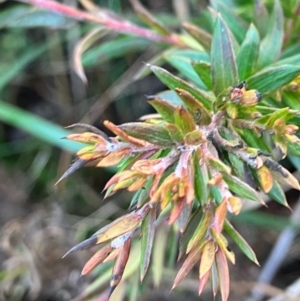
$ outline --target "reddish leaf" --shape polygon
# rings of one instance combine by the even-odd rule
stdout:
[[[182,266],[178,272],[176,277],[174,281],[172,289],[173,289],[183,280],[193,267],[200,258],[200,253],[199,249],[195,249],[190,253],[188,255]]]
[[[101,263],[102,263],[112,249],[111,245],[109,244],[108,244],[96,252],[88,261],[83,268],[81,275],[86,275],[92,271],[94,269]]]
[[[218,235],[222,232],[223,228],[223,225],[226,217],[227,211],[227,202],[224,198],[222,202],[219,206],[218,206],[215,212],[214,217],[212,228],[216,231],[217,235]]]
[[[183,197],[179,197],[179,198],[175,203],[174,201],[174,206],[173,206],[169,220],[169,225],[172,225],[179,216],[183,209],[185,204],[185,198]]]
[[[182,233],[184,232],[186,228],[190,218],[193,206],[193,204],[191,203],[187,204],[185,203],[181,212],[176,221],[180,231]]]
[[[203,290],[205,287],[209,279],[211,272],[211,270],[209,270],[203,277],[199,279],[198,294],[200,295],[203,291]]]
[[[131,231],[137,226],[147,213],[149,211],[150,207],[146,205],[140,209],[119,218],[113,222],[99,230],[94,235],[97,239],[97,244],[107,241],[126,233]]]
[[[97,165],[97,167],[106,167],[116,165],[123,159],[129,155],[130,154],[130,150],[128,149],[123,149],[116,152],[113,152],[109,154],[100,161]]]
[[[126,141],[138,146],[142,146],[142,147],[147,145],[147,142],[140,139],[135,138],[130,136],[117,126],[111,122],[106,120],[105,122],[104,120],[104,125],[115,134],[125,141]]]
[[[65,137],[69,140],[80,142],[88,144],[93,144],[93,145],[98,143],[101,144],[105,144],[109,142],[101,136],[97,135],[98,134],[87,132],[83,132],[85,133],[75,134],[71,134]]]
[[[110,296],[114,290],[121,280],[127,263],[129,257],[131,244],[131,238],[129,238],[124,244],[121,248],[119,255],[115,262],[110,283],[110,292]]]
[[[218,249],[217,253],[216,254],[216,262],[218,273],[220,285],[220,289],[221,293],[222,301],[227,301],[228,299],[230,288],[230,284],[229,271],[226,257],[224,253],[221,249]]]
[[[120,250],[120,248],[116,248],[118,249],[114,249],[107,257],[103,262],[104,263],[111,261],[115,259],[119,256]]]

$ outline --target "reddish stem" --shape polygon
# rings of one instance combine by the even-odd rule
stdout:
[[[135,25],[127,21],[122,21],[116,20],[109,18],[103,18],[88,12],[77,9],[57,2],[52,0],[18,0],[16,1],[27,3],[40,8],[67,16],[67,17],[75,19],[81,21],[86,21],[101,24],[105,26],[114,31],[122,33],[130,34],[142,37],[151,40],[158,42],[162,42],[179,46],[184,46],[184,43],[180,40],[178,36],[174,34],[169,36],[163,36],[156,33],[152,31]]]

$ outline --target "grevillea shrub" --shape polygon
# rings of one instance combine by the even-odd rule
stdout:
[[[157,111],[157,115],[145,116],[142,121],[116,125],[107,120],[103,123],[113,135],[109,136],[89,125],[77,124],[70,126],[84,129],[83,133],[69,135],[67,139],[87,144],[77,154],[77,159],[61,178],[63,179],[84,165],[99,167],[117,166],[118,170],[105,186],[106,199],[120,189],[127,189],[133,196],[128,213],[102,228],[89,238],[71,249],[68,253],[99,245],[99,249],[83,268],[82,275],[87,274],[103,262],[114,260],[110,287],[112,292],[121,280],[133,246],[140,244],[140,256],[133,261],[140,261],[140,277],[142,281],[153,258],[152,246],[161,228],[171,227],[180,237],[177,245],[173,245],[182,263],[174,282],[174,289],[195,265],[199,267],[199,295],[210,280],[214,296],[220,291],[223,301],[228,300],[230,284],[228,264],[235,264],[235,255],[228,246],[229,237],[248,258],[257,264],[257,259],[251,248],[231,224],[230,215],[239,215],[244,199],[265,204],[261,197],[262,192],[284,206],[288,206],[281,184],[285,184],[299,190],[298,180],[277,162],[290,154],[300,156],[300,141],[298,137],[298,127],[300,123],[299,100],[300,48],[299,37],[295,33],[299,32],[299,0],[288,6],[276,0],[268,9],[258,0],[253,8],[248,0],[237,10],[233,2],[230,7],[221,1],[211,1],[211,8],[203,14],[203,28],[187,23],[183,24],[184,34],[178,35],[165,28],[136,1],[131,1],[136,11],[152,30],[137,31],[137,27],[104,14],[101,19],[95,15],[73,9],[69,10],[58,2],[29,0],[27,2],[56,11],[77,19],[104,24],[107,28],[128,33],[132,28],[132,33],[154,40],[171,44],[173,48],[164,52],[161,56],[179,71],[183,79],[158,66],[148,64],[146,68],[154,73],[169,90],[146,98],[149,104]],[[166,241],[159,241],[162,245],[166,246]]]

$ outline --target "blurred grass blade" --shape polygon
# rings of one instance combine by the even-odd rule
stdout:
[[[96,28],[90,32],[77,43],[74,50],[73,57],[73,67],[76,73],[83,82],[85,84],[87,84],[87,80],[82,64],[82,54],[98,39],[102,37],[106,34],[107,34],[107,29],[103,27],[98,27],[100,28]]]
[[[259,34],[257,30],[253,24],[251,24],[248,31],[247,32],[245,39],[242,44],[239,52],[237,58],[237,62],[239,77],[242,80],[247,78],[252,74],[256,67],[256,64],[259,51]]]
[[[214,31],[212,44],[211,51],[211,59],[212,77],[213,89],[216,97],[226,89],[237,84],[239,80],[238,79],[237,68],[235,59],[235,55],[233,49],[231,40],[227,26],[224,21],[220,15],[218,15],[215,26]]]
[[[260,48],[258,60],[258,69],[262,68],[269,65],[277,59],[278,59],[280,55],[283,42],[284,34],[284,18],[282,8],[279,0],[275,0],[273,12],[269,23],[268,30],[267,34],[260,44]]]
[[[139,18],[147,25],[155,31],[159,33],[159,34],[166,35],[166,36],[171,35],[171,32],[160,22],[137,0],[130,0],[131,4]]]
[[[300,74],[300,66],[294,65],[283,65],[279,66],[271,66],[262,70],[254,75],[247,79],[247,83],[250,89],[253,88],[257,89],[260,93],[268,93],[276,90],[290,82]]]
[[[83,147],[84,145],[80,143],[61,139],[71,133],[60,126],[52,123],[51,122],[36,116],[30,113],[25,111],[5,102],[0,101],[0,120],[10,125],[18,128],[29,133],[34,136],[51,144],[59,147],[70,152],[75,153]]]

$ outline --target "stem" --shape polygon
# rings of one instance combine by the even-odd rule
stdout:
[[[18,0],[16,1],[27,3],[37,7],[43,9],[64,15],[64,16],[81,21],[84,21],[101,24],[112,30],[120,33],[124,33],[139,36],[149,40],[175,45],[181,47],[186,45],[182,42],[177,35],[173,34],[169,36],[164,36],[156,33],[152,31],[135,25],[127,21],[113,19],[109,17],[101,17],[88,12],[77,9],[57,2],[52,0]]]

